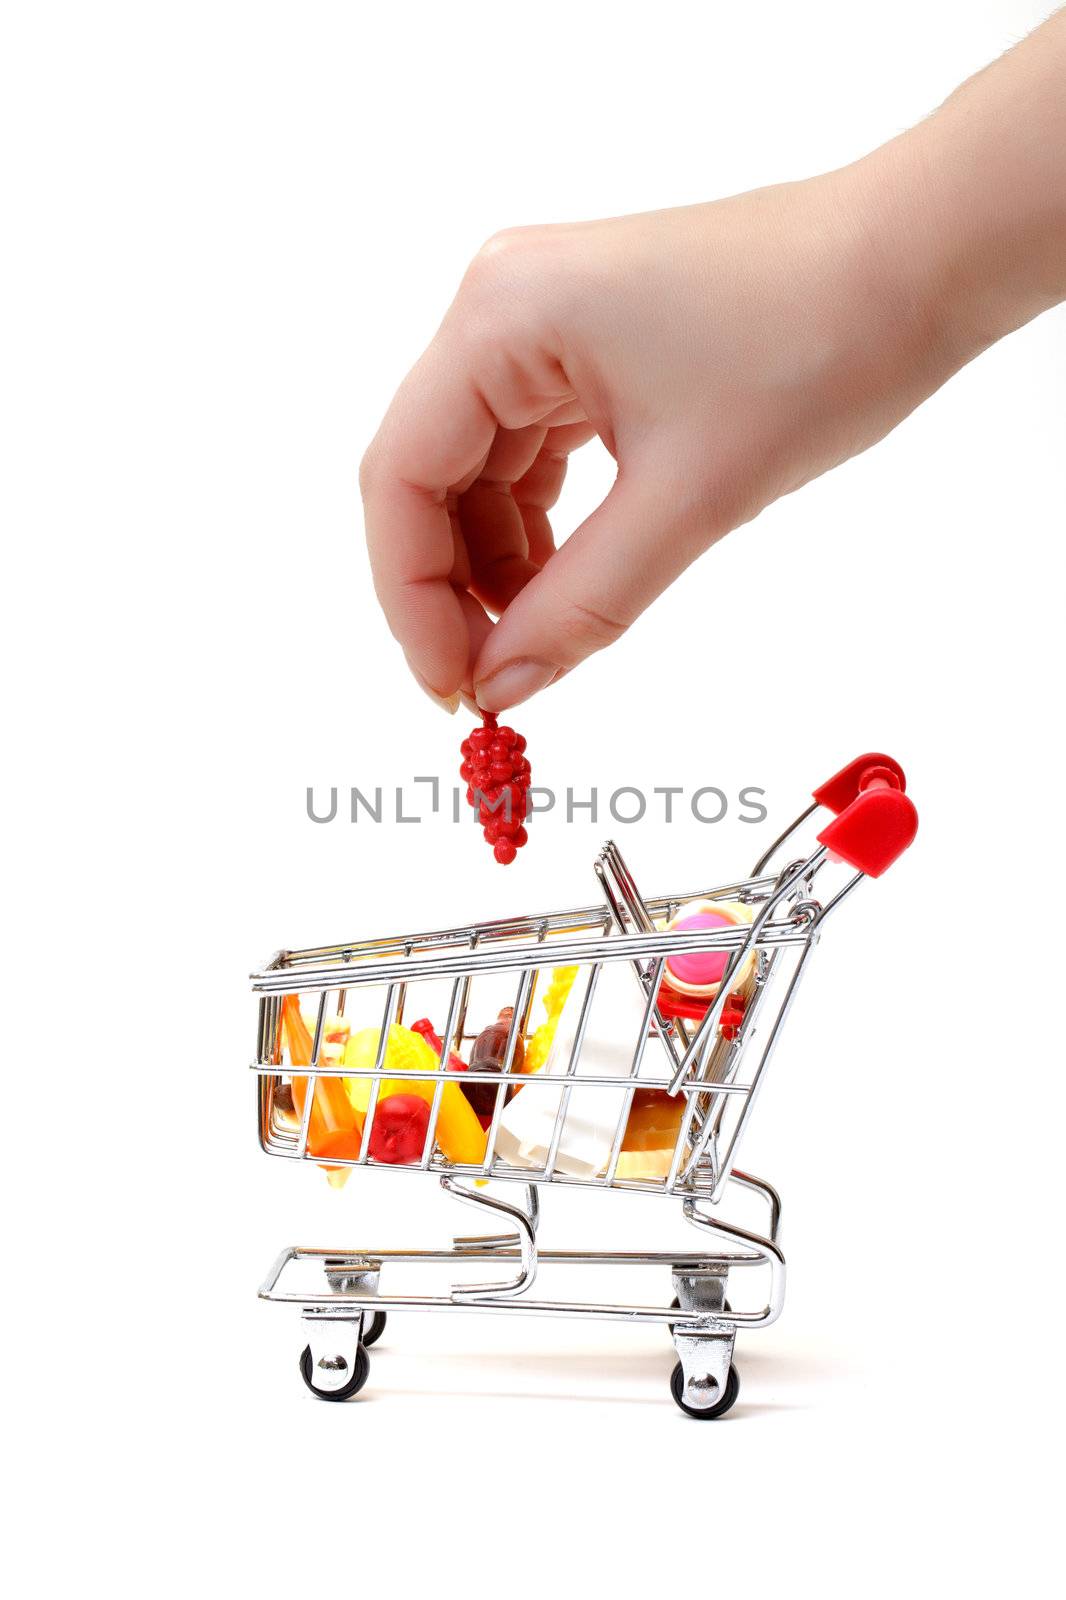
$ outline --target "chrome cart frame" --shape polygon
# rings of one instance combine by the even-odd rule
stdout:
[[[370,1149],[380,1089],[386,1079],[429,1080],[432,1100],[420,1159],[389,1170],[433,1172],[453,1198],[493,1214],[493,1232],[456,1238],[449,1248],[401,1250],[288,1248],[281,1253],[259,1292],[261,1298],[300,1307],[308,1334],[300,1366],[308,1386],[323,1399],[345,1399],[363,1387],[368,1373],[367,1349],[383,1332],[385,1310],[506,1312],[666,1324],[679,1357],[670,1382],[675,1400],[687,1414],[706,1419],[723,1415],[735,1401],[739,1383],[732,1359],[737,1329],[769,1326],[782,1310],[785,1282],[778,1195],[769,1184],[735,1167],[734,1160],[772,1056],[826,919],[867,875],[878,876],[912,840],[918,822],[897,762],[866,754],[814,792],[814,802],[776,840],[747,879],[697,893],[644,899],[615,844],[607,844],[594,864],[604,901],[598,906],[441,931],[280,953],[251,979],[260,1002],[256,1072],[259,1140],[266,1154],[323,1164],[309,1146],[312,1107],[321,1078],[369,1079],[369,1099],[357,1151],[346,1159],[330,1154],[329,1168],[380,1167]],[[538,1240],[541,1192],[562,1184],[675,1196],[686,1221],[704,1234],[703,1248],[690,1251],[585,1251],[544,1249]],[[532,1298],[540,1267],[668,1267],[675,1297],[671,1306]],[[561,1069],[525,1075],[515,1068],[517,1041],[527,1033],[537,987],[559,967],[577,967],[578,1020]],[[684,1099],[669,1165],[660,1176],[621,1176],[622,1141],[635,1093],[652,1088]],[[596,1038],[596,993],[603,971],[617,965],[630,974],[640,1022],[623,1066],[605,1076],[588,1066],[586,1040]],[[436,1139],[445,1084],[490,1084],[496,1091],[482,1160],[462,1163],[446,1159]],[[472,1001],[488,982],[515,985],[501,1071],[452,1074],[448,1056],[477,1035],[467,1027]],[[443,979],[447,987],[447,1018],[433,1070],[394,1069],[385,1063],[390,1027],[414,1012],[411,997]],[[615,1130],[609,1153],[595,1174],[559,1168],[573,1096],[593,1087]],[[727,963],[715,997],[689,1019],[667,1004],[664,980],[672,956],[724,952]],[[373,996],[378,1042],[375,1063],[359,1069],[328,1059],[323,1043],[331,1000],[339,1016]],[[523,1095],[544,1095],[550,1136],[538,1164],[497,1148],[505,1105],[519,1086]],[[450,1264],[467,1268],[497,1263],[506,1271],[500,1282],[458,1281],[441,1294],[388,1293],[380,1285],[398,1267]],[[706,930],[665,931],[663,925],[692,900],[740,904],[751,920]],[[294,1066],[284,1058],[283,1000],[295,995],[309,1002],[314,1021],[310,1057]],[[767,1209],[764,1232],[725,1220],[716,1207],[739,1190],[755,1194]],[[755,1268],[765,1277],[765,1303],[755,1310],[735,1310],[726,1297],[731,1275]],[[783,849],[821,805],[835,814],[808,853],[778,864]],[[813,893],[827,871],[841,879],[821,902]],[[294,1116],[290,1084],[297,1076],[304,1087],[302,1114]],[[522,1186],[512,1200],[488,1189],[488,1181]],[[740,1018],[726,1007],[743,987]]]

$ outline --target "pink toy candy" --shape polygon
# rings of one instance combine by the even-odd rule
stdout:
[[[720,983],[729,959],[729,952],[705,952],[701,953],[691,953],[673,957],[667,963],[667,971],[673,979],[693,988],[704,988]],[[731,919],[719,913],[705,912],[683,918],[672,924],[672,931],[707,930],[733,925]]]
[[[665,979],[677,992],[702,999],[710,999],[716,995],[733,952],[720,950],[675,954],[666,961]],[[730,927],[749,927],[753,915],[748,907],[738,903],[721,901],[695,901],[681,907],[666,927],[673,932],[711,931]],[[739,993],[753,971],[754,951],[750,953],[731,980],[731,989]]]

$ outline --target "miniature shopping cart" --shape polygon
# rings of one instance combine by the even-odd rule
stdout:
[[[732,1360],[737,1330],[771,1325],[782,1309],[786,1266],[779,1242],[780,1202],[771,1185],[733,1166],[762,1082],[824,922],[865,876],[879,876],[913,840],[918,821],[897,762],[871,753],[859,758],[814,792],[813,804],[774,842],[747,879],[691,894],[644,898],[616,846],[608,843],[595,863],[603,903],[574,910],[441,931],[281,953],[251,979],[259,1000],[257,1058],[259,1139],[267,1154],[329,1166],[335,1175],[360,1167],[436,1174],[447,1193],[492,1215],[492,1231],[433,1250],[287,1248],[280,1254],[259,1293],[263,1299],[299,1306],[308,1332],[300,1367],[308,1387],[323,1399],[344,1400],[364,1387],[369,1371],[367,1348],[381,1336],[386,1310],[515,1312],[666,1325],[677,1352],[670,1388],[681,1410],[703,1420],[723,1416],[737,1399],[738,1377]],[[540,1195],[555,1185],[641,1192],[680,1199],[684,1218],[702,1234],[699,1250],[548,1251],[539,1241]],[[421,1152],[400,1166],[375,1158],[373,1130],[383,1083],[396,1075],[386,1056],[394,1025],[433,1008],[444,1021],[428,1068],[402,1073],[431,1102]],[[674,1298],[649,1305],[533,1296],[540,1268],[668,1269]],[[552,1069],[517,1071],[520,1042],[531,1030],[535,1002],[560,969],[573,970],[571,1030]],[[632,1172],[622,1149],[634,1097],[652,1090],[679,1100],[676,1138],[656,1173]],[[339,1078],[364,1083],[365,1116],[356,1146],[324,1163],[314,1135],[316,1097]],[[445,1156],[438,1134],[444,1095],[458,1083],[490,1085],[491,1110],[476,1161]],[[638,1022],[613,1068],[590,1065],[599,1026],[598,991],[623,982]],[[610,1143],[595,1171],[563,1160],[578,1103],[609,1111]],[[478,1017],[497,1016],[502,1000],[511,1006],[502,1061],[491,1071],[455,1072]],[[691,999],[670,985],[678,956],[720,952],[725,965],[713,999]],[[355,1068],[326,1047],[337,1018],[373,1024],[372,1060]],[[535,1159],[503,1139],[510,1111],[526,1095],[548,1129]],[[743,907],[746,920],[709,919],[721,926],[667,929],[680,910],[694,900]],[[718,1204],[739,1191],[753,1193],[767,1210],[764,1232],[724,1220]],[[753,1310],[733,1310],[726,1292],[740,1273],[762,1275],[766,1302]],[[286,1057],[285,1007],[302,1006],[309,1049],[298,1064]],[[806,855],[783,850],[820,806],[833,813]],[[390,1292],[391,1281],[414,1268],[421,1288],[431,1267],[453,1279],[434,1292]],[[489,1263],[498,1263],[502,1281],[483,1282]]]

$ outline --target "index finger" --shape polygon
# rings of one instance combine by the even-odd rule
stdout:
[[[491,624],[485,612],[466,596],[462,601],[451,581],[456,559],[455,535],[448,504],[448,492],[478,471],[491,447],[498,423],[473,380],[470,365],[441,333],[402,383],[362,463],[360,481],[364,504],[366,536],[375,589],[389,626],[416,677],[436,696],[449,702],[468,681],[472,659]]]

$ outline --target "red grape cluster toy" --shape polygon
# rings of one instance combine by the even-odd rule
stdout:
[[[467,784],[467,802],[477,809],[486,841],[493,846],[495,860],[504,866],[514,861],[518,850],[528,842],[525,824],[528,808],[528,791],[531,780],[530,764],[525,755],[526,739],[508,726],[498,726],[495,714],[483,713],[483,726],[475,727],[461,746],[463,760],[459,774]]]

